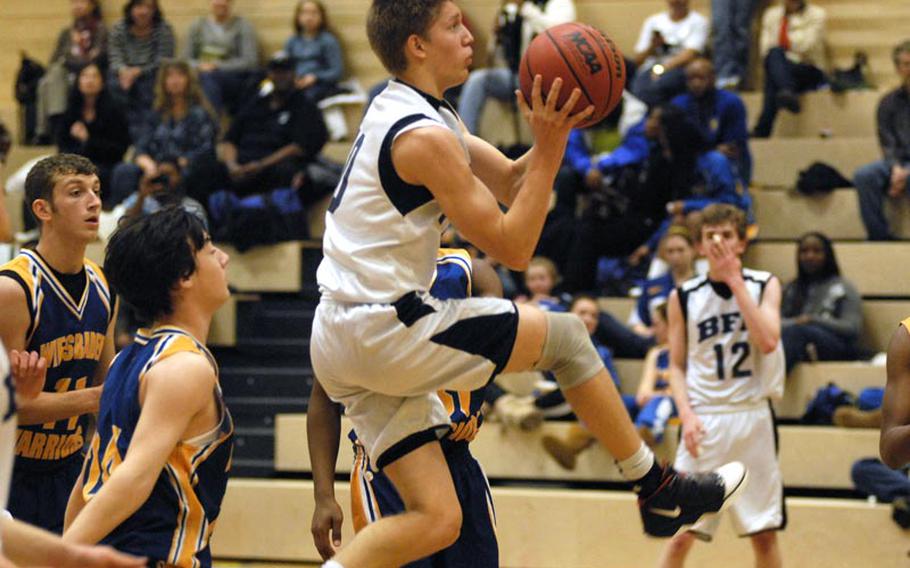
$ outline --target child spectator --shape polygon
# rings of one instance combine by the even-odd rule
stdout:
[[[190,170],[195,167],[198,161],[214,153],[214,146],[217,130],[213,111],[203,95],[199,82],[188,63],[181,61],[170,61],[161,66],[156,85],[154,111],[143,130],[143,136],[136,142],[134,163],[118,165],[114,170],[112,182],[112,199],[117,204],[139,189],[140,180],[153,180],[166,188],[178,189]]]
[[[804,0],[782,0],[781,4],[768,8],[762,19],[760,42],[760,51],[764,60],[765,74],[762,112],[752,134],[756,138],[769,138],[779,107],[798,114],[801,109],[798,93],[814,89],[825,83],[826,79],[823,69],[826,65],[825,28],[826,14],[825,10]]]
[[[55,138],[59,152],[78,154],[90,159],[98,169],[103,201],[110,207],[111,195],[111,174],[116,165],[120,163],[131,142],[126,118],[122,110],[112,99],[109,93],[105,90],[104,77],[101,69],[97,63],[89,63],[79,71],[75,86],[71,91],[66,109],[58,125]]]
[[[133,139],[139,139],[138,130],[154,100],[154,85],[159,66],[163,59],[173,57],[175,53],[175,42],[172,27],[164,19],[157,0],[128,0],[124,7],[124,18],[112,26],[109,46],[110,68],[109,88],[116,98],[126,109]]]
[[[258,63],[258,48],[255,30],[249,21],[232,13],[232,0],[210,0],[210,14],[199,18],[191,24],[184,46],[183,56],[196,71],[206,97],[215,109],[220,113],[226,106],[232,113],[240,103],[240,98],[256,79]]]
[[[46,73],[38,83],[37,98],[36,132],[39,137],[51,138],[56,132],[55,120],[65,111],[69,91],[79,70],[89,63],[96,63],[103,69],[107,64],[107,30],[103,22],[99,0],[70,0],[72,23],[61,30]]]
[[[296,33],[286,41],[284,51],[293,59],[295,66],[296,86],[313,102],[320,100],[338,92],[338,83],[344,76],[344,65],[341,47],[338,40],[330,29],[324,5],[318,0],[300,0],[295,9],[293,25]]]
[[[841,275],[831,241],[823,233],[811,232],[802,236],[798,241],[797,259],[798,277],[784,288],[782,300],[782,338],[786,359],[786,368],[788,372],[800,361],[823,360],[855,360],[859,356],[857,342],[862,329],[862,316],[861,299],[855,287]]]
[[[567,311],[565,303],[562,298],[555,296],[553,292],[560,280],[560,276],[554,263],[547,258],[538,256],[531,259],[525,274],[525,285],[530,295],[516,298],[517,303],[531,303],[546,311],[563,312]]]
[[[676,409],[671,393],[669,381],[669,357],[667,311],[667,306],[665,302],[657,305],[653,311],[653,324],[656,344],[648,353],[645,359],[641,378],[635,399],[636,405],[640,409],[635,420],[635,424],[642,439],[651,447],[661,444],[668,420],[676,415]]]
[[[672,225],[659,243],[658,256],[668,267],[667,272],[660,276],[647,280],[642,287],[642,291],[637,301],[636,306],[630,315],[628,323],[637,334],[646,337],[654,336],[656,330],[651,316],[658,305],[665,304],[673,289],[694,276],[693,264],[696,253],[693,244],[690,230],[685,225]]]

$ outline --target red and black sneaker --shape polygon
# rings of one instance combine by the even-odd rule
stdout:
[[[693,525],[705,514],[720,512],[735,501],[746,487],[748,474],[745,466],[739,462],[731,462],[710,472],[704,473],[685,474],[677,472],[669,465],[664,466],[660,485],[651,493],[647,495],[639,494],[638,501],[645,531],[649,535],[657,537],[671,537],[681,529]]]

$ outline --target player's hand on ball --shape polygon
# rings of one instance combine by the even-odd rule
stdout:
[[[15,350],[11,350],[9,355],[11,372],[15,386],[17,395],[20,400],[31,400],[38,396],[43,389],[45,382],[47,367],[47,362],[45,358],[39,356],[38,352],[22,352]]]
[[[689,414],[686,418],[682,419],[683,437],[686,448],[690,455],[697,458],[700,454],[701,444],[705,431],[704,425],[696,414]]]
[[[569,131],[592,114],[594,110],[594,106],[589,106],[581,112],[569,115],[582,95],[581,90],[575,87],[568,99],[561,107],[557,109],[557,103],[563,83],[562,78],[557,78],[553,81],[545,102],[542,93],[542,75],[536,75],[533,82],[530,107],[519,89],[515,92],[519,109],[531,127],[536,143],[549,150],[551,144],[556,144],[561,160],[564,147]]]
[[[335,500],[329,500],[321,501],[317,499],[316,505],[311,524],[311,530],[316,548],[323,560],[327,560],[333,557],[335,553],[341,546],[341,532],[343,521],[343,513],[341,508]]]

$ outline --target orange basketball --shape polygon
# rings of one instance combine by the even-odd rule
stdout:
[[[534,75],[542,75],[542,96],[546,96],[553,81],[558,77],[562,78],[563,84],[559,94],[558,107],[564,104],[576,86],[581,89],[582,95],[572,113],[581,111],[593,104],[595,109],[590,118],[580,123],[578,127],[590,126],[602,120],[618,105],[621,100],[626,79],[624,59],[614,43],[601,31],[588,25],[575,22],[555,26],[538,35],[528,47],[521,60],[519,74],[520,89],[526,101],[530,101]]]

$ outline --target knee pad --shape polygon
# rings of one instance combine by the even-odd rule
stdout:
[[[566,389],[581,385],[604,369],[604,365],[596,350],[583,322],[575,314],[546,312],[547,324],[547,334],[543,347],[541,357],[535,368],[553,373],[561,389]]]

